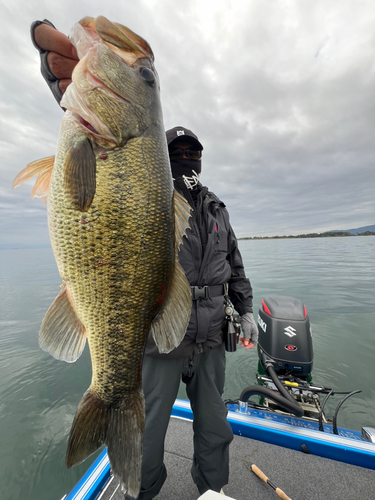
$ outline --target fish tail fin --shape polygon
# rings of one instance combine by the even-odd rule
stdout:
[[[70,467],[82,461],[98,449],[102,444],[106,444],[108,448],[108,454],[113,474],[119,479],[122,490],[132,497],[137,498],[140,490],[142,457],[142,442],[144,426],[144,417],[145,411],[143,394],[142,390],[130,393],[118,404],[108,403],[102,400],[92,393],[89,389],[82,398],[72,425],[66,458],[67,467]]]
[[[108,447],[108,454],[112,470],[115,476],[119,478],[122,491],[131,497],[137,498],[139,494],[141,483],[142,449],[145,418],[145,406],[143,392],[140,390],[129,395],[124,402],[124,409],[120,408],[112,411],[112,416],[108,430],[106,443]]]
[[[74,418],[70,433],[66,458],[66,464],[68,468],[81,462],[97,450],[100,446],[104,444],[110,419],[110,410],[109,405],[94,394],[89,389],[84,395],[81,400]]]

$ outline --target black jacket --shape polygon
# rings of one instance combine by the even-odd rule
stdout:
[[[192,207],[196,207],[190,220],[190,225],[179,251],[179,261],[191,286],[218,285],[229,283],[229,296],[237,312],[241,315],[252,311],[252,289],[249,281],[245,275],[242,259],[233,230],[229,222],[229,215],[223,202],[206,188],[200,185],[198,199],[193,202],[190,192],[185,186],[182,179],[177,179],[174,186],[187,200]],[[184,338],[180,346],[168,354],[159,354],[153,339],[149,338],[146,350],[146,355],[167,357],[176,357],[188,355],[195,350],[206,350],[222,343],[223,339],[222,330],[225,321],[224,302],[224,295],[216,297],[192,301],[192,311],[190,321]]]

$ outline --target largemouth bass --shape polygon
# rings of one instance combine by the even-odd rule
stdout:
[[[56,156],[32,163],[15,178],[14,187],[35,174],[39,174],[32,195],[48,199],[48,221],[52,247],[62,280],[61,291],[46,314],[41,327],[39,341],[42,348],[56,358],[69,362],[75,362],[83,352],[87,337],[92,363],[92,382],[79,405],[70,433],[66,461],[68,467],[79,463],[103,445],[107,445],[112,471],[120,480],[123,491],[136,499],[140,490],[142,443],[145,411],[141,380],[141,367],[145,343],[149,332],[153,335],[160,352],[168,352],[178,345],[184,336],[189,320],[191,308],[190,287],[178,262],[177,252],[188,225],[190,209],[185,200],[174,191],[166,142],[159,93],[159,83],[152,51],[147,42],[124,26],[100,17],[84,19],[73,28],[71,38],[80,59],[61,104],[67,110],[62,121]]]

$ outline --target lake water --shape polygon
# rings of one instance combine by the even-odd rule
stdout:
[[[1,446],[0,465],[1,499],[6,500],[60,500],[74,485],[96,456],[67,471],[64,463],[68,434],[79,401],[90,383],[91,372],[88,348],[76,363],[72,364],[57,361],[38,348],[38,331],[45,312],[59,291],[60,278],[50,249],[0,250],[0,442]],[[375,236],[359,237],[239,241],[247,273],[254,290],[254,311],[256,315],[262,296],[273,294],[289,295],[298,298],[305,303],[312,324],[314,352],[313,383],[344,391],[363,389],[361,393],[350,398],[341,409],[338,419],[339,426],[360,430],[362,425],[375,426]],[[224,398],[236,398],[245,386],[255,383],[258,363],[256,350],[241,349],[227,355],[227,379]],[[327,413],[331,415],[340,399],[338,395],[328,404]],[[180,396],[185,394],[182,386]]]

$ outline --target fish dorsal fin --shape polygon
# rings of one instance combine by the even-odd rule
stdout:
[[[156,344],[160,353],[167,353],[178,346],[184,337],[190,319],[191,309],[191,288],[189,283],[181,266],[178,261],[178,249],[189,225],[189,220],[191,208],[183,197],[175,190],[173,197],[173,201],[175,216],[175,264],[171,281],[162,309],[151,325],[151,331]]]
[[[27,180],[38,174],[38,176],[34,187],[32,191],[31,198],[42,198],[42,203],[46,203],[53,168],[54,164],[55,156],[48,157],[37,160],[31,163],[17,175],[13,182],[13,188],[17,187]]]
[[[43,320],[39,336],[39,344],[42,349],[50,354],[56,359],[62,360],[70,363],[76,361],[82,353],[86,342],[86,333],[83,325],[77,316],[75,311],[71,303],[65,282],[63,282],[60,292],[48,310]]]
[[[84,212],[90,207],[96,191],[96,160],[91,143],[87,137],[83,135],[81,139],[68,151],[64,163],[64,185],[67,192],[70,197],[71,202],[74,209]]]
[[[192,210],[186,199],[175,190],[174,189],[173,198],[173,202],[175,218],[175,249],[177,253],[179,248],[182,243],[183,236],[186,235],[186,231],[189,227],[189,220]]]

